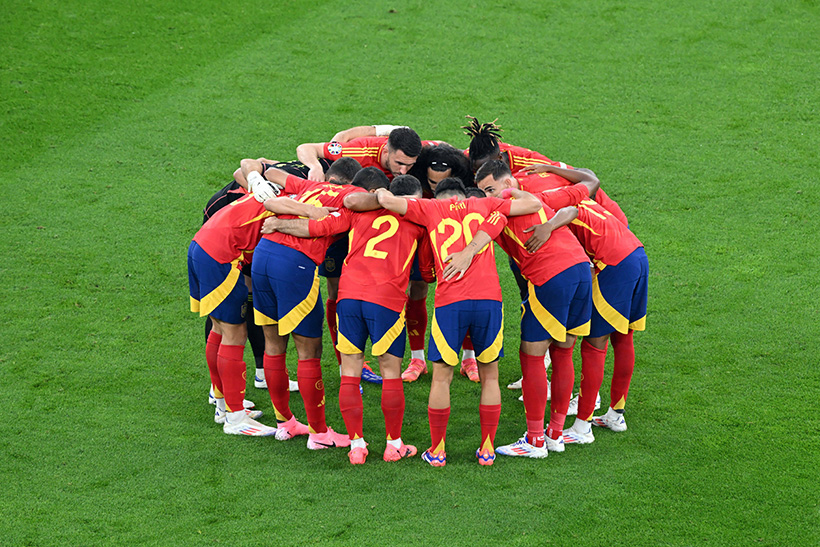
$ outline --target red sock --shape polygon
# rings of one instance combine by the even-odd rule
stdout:
[[[387,440],[392,440],[399,439],[401,435],[405,406],[405,398],[403,388],[403,382],[401,378],[395,378],[393,379],[384,379],[382,384],[381,407],[384,415],[386,436]]]
[[[326,302],[326,318],[329,332],[335,354],[337,358],[338,364],[341,364],[340,352],[336,348],[338,341],[338,334],[336,310],[337,305],[337,301],[329,299]]]
[[[226,407],[227,412],[236,412],[244,409],[243,403],[246,387],[246,365],[243,359],[244,346],[220,344],[219,348],[217,361],[218,363],[219,375],[222,381]]]
[[[615,410],[623,410],[625,406],[631,380],[634,371],[635,359],[635,354],[633,338],[633,331],[629,329],[628,334],[624,335],[616,332],[611,335],[614,357],[613,375],[612,377],[610,406]]]
[[[447,425],[450,414],[450,407],[442,409],[435,409],[428,407],[428,415],[431,438],[431,446],[430,451],[434,454],[445,451],[445,445]]]
[[[298,360],[297,377],[299,388],[304,404],[309,427],[312,433],[323,433],[327,431],[325,412],[325,393],[322,378],[320,358]]]
[[[408,299],[406,306],[406,320],[409,343],[411,351],[424,350],[425,336],[428,323],[426,300],[412,300]]]
[[[218,350],[223,336],[211,330],[206,341],[206,360],[212,385],[214,386],[214,395],[218,398],[223,397],[223,386],[219,375],[217,361]]]
[[[597,397],[602,384],[607,350],[596,348],[584,340],[581,345],[582,367],[582,376],[580,387],[577,418],[588,421],[592,418]]]
[[[265,377],[275,414],[278,422],[284,422],[290,419],[293,415],[289,407],[290,392],[289,389],[289,380],[286,367],[286,354],[274,355],[265,354],[263,358],[263,364]]]
[[[469,333],[468,333],[465,338],[462,345],[462,349],[467,350],[472,350],[474,349],[471,338]]]
[[[519,350],[519,355],[523,377],[522,384],[522,392],[524,396],[524,403],[527,427],[527,434],[530,444],[537,446],[543,445],[544,427],[544,421],[547,399],[547,380],[543,357],[528,355]],[[541,444],[536,444],[540,438]]]
[[[339,393],[339,407],[350,439],[355,440],[363,437],[363,404],[361,394],[359,390],[360,382],[360,377],[342,375]]]
[[[481,431],[481,450],[494,450],[494,441],[500,417],[501,408],[501,404],[491,405],[480,404],[479,408]]]
[[[567,348],[561,348],[553,344],[549,349],[552,364],[551,393],[551,411],[547,434],[553,439],[559,438],[562,433],[574,382],[574,367],[572,359],[574,346]]]

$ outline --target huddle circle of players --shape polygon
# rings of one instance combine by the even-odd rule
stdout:
[[[430,444],[420,457],[434,467],[446,465],[445,437],[450,411],[450,386],[456,369],[480,385],[480,440],[476,455],[480,465],[492,465],[497,454],[535,458],[565,450],[565,444],[594,442],[592,425],[618,432],[625,431],[624,409],[635,361],[633,331],[645,329],[648,263],[642,244],[629,229],[625,214],[604,191],[594,172],[554,161],[535,151],[501,142],[499,126],[468,117],[469,148],[461,151],[441,141],[422,141],[412,129],[402,126],[360,126],[340,132],[329,142],[297,146],[297,162],[244,159],[232,182],[212,198],[205,210],[205,222],[189,246],[188,261],[191,310],[207,317],[205,354],[211,380],[215,419],[227,434],[274,437],[282,442],[306,434],[308,450],[347,446],[350,463],[363,465],[369,452],[364,437],[361,380],[381,384],[386,440],[383,459],[391,462],[416,455],[417,447],[403,443],[401,432],[405,408],[404,385],[433,369],[428,405]],[[522,298],[519,359],[523,378],[507,387],[522,390],[527,432],[512,444],[494,447],[501,405],[497,363],[503,355],[502,295],[494,255],[494,240],[508,255]],[[322,334],[326,319],[340,368],[339,406],[347,434],[337,433],[327,425],[321,366]],[[256,359],[255,387],[268,388],[277,425],[259,423],[262,413],[245,399],[246,367],[242,354],[249,339]],[[608,411],[597,417],[608,341],[612,341],[614,362]],[[572,398],[574,381],[573,350],[578,336],[582,336],[580,394]],[[298,357],[296,383],[288,377],[285,352],[292,337]],[[291,390],[302,394],[307,425],[297,420],[289,407]],[[363,360],[368,337],[379,366],[378,375]],[[435,307],[429,323],[426,305],[428,284],[435,282]],[[323,307],[318,276],[327,277],[328,299]],[[409,364],[402,370],[408,337],[411,352]],[[575,422],[565,430],[566,416],[575,414]],[[430,330],[426,359],[424,353],[425,333]]]

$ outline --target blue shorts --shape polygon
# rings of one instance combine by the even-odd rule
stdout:
[[[645,330],[646,313],[648,294],[648,260],[644,250],[641,246],[615,266],[607,266],[593,278],[592,292],[593,306],[591,321],[590,337],[597,337],[606,335],[616,331],[622,334],[627,334],[628,330]]]
[[[428,359],[432,361],[442,361],[454,367],[459,364],[458,350],[462,347],[465,336],[469,331],[478,362],[485,363],[496,361],[503,356],[503,307],[501,302],[493,300],[466,300],[435,308],[428,346]]]
[[[319,265],[319,275],[328,278],[339,278],[341,274],[343,263],[348,253],[349,243],[348,237],[344,236],[329,246],[322,264]]]
[[[418,251],[414,255],[409,278],[412,281],[423,281],[420,269],[418,254]]]
[[[188,267],[190,306],[191,311],[197,313],[202,317],[209,316],[226,323],[237,324],[244,323],[247,309],[248,290],[241,272],[238,259],[231,263],[219,263],[204,251],[196,242],[192,240],[188,252]]]
[[[366,341],[369,336],[372,343],[371,351],[374,356],[379,356],[386,353],[401,358],[404,354],[406,335],[404,311],[397,312],[376,304],[360,300],[344,299],[337,302],[338,349],[340,353],[350,355],[364,352]]]
[[[305,337],[321,338],[324,319],[324,312],[316,264],[304,254],[289,247],[263,238],[256,248],[252,265],[253,299],[255,321],[259,326],[278,324],[279,333],[282,337],[292,332]]]
[[[592,280],[589,264],[581,263],[568,268],[555,276],[543,285],[538,286],[528,283],[528,298],[522,303],[521,334],[521,341],[536,342],[551,339],[561,342],[566,341],[567,334],[581,336],[589,334],[592,308],[591,290]]]

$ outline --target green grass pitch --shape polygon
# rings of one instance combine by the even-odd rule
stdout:
[[[418,2],[135,2],[8,0],[0,20],[0,233],[0,333],[0,479],[5,486],[0,532],[2,545],[469,545],[817,545],[820,541],[820,412],[820,305],[818,223],[820,6],[816,0],[680,2]],[[383,430],[378,388],[365,383],[365,432],[371,444],[370,462],[353,468],[342,451],[307,452],[303,443],[226,436],[211,422],[201,320],[188,312],[185,254],[207,197],[227,182],[242,157],[294,158],[297,144],[327,140],[341,128],[370,123],[408,123],[424,137],[468,145],[459,127],[467,114],[501,123],[505,140],[596,171],[608,193],[621,204],[650,258],[650,298],[646,332],[636,335],[637,362],[627,409],[627,433],[598,432],[595,442],[540,461],[499,458],[491,469],[476,465],[478,389],[456,377],[445,469],[432,469],[418,458],[389,465],[380,460]],[[501,262],[506,314],[506,354],[499,373],[504,384],[519,377],[515,284]],[[425,447],[428,376],[406,387],[407,409],[403,439]],[[514,441],[524,429],[523,410],[516,393],[505,390],[497,444]],[[324,359],[330,425],[344,430],[337,404],[338,372],[327,344]],[[270,411],[268,393],[249,387],[249,397]],[[295,395],[292,408],[303,418],[300,398]]]

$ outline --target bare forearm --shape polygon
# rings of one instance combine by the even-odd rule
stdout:
[[[343,204],[346,208],[351,210],[361,212],[374,210],[382,208],[375,193],[355,192],[345,196]]]
[[[383,192],[377,194],[380,205],[386,209],[401,215],[405,215],[408,209],[407,202],[405,198],[396,197],[391,194]]]
[[[574,219],[578,217],[578,209],[575,207],[565,207],[561,209],[548,221],[553,230],[571,223]]]
[[[528,192],[518,189],[511,189],[511,195],[514,199],[511,204],[510,216],[518,216],[537,212],[542,206],[540,201],[534,196]]]
[[[265,201],[264,205],[267,210],[277,214],[286,214],[298,216],[308,217],[315,208],[314,206],[299,202],[287,197],[275,197]]]
[[[309,219],[275,219],[272,223],[272,227],[278,232],[285,234],[303,238],[308,238],[312,237],[309,231]]]

